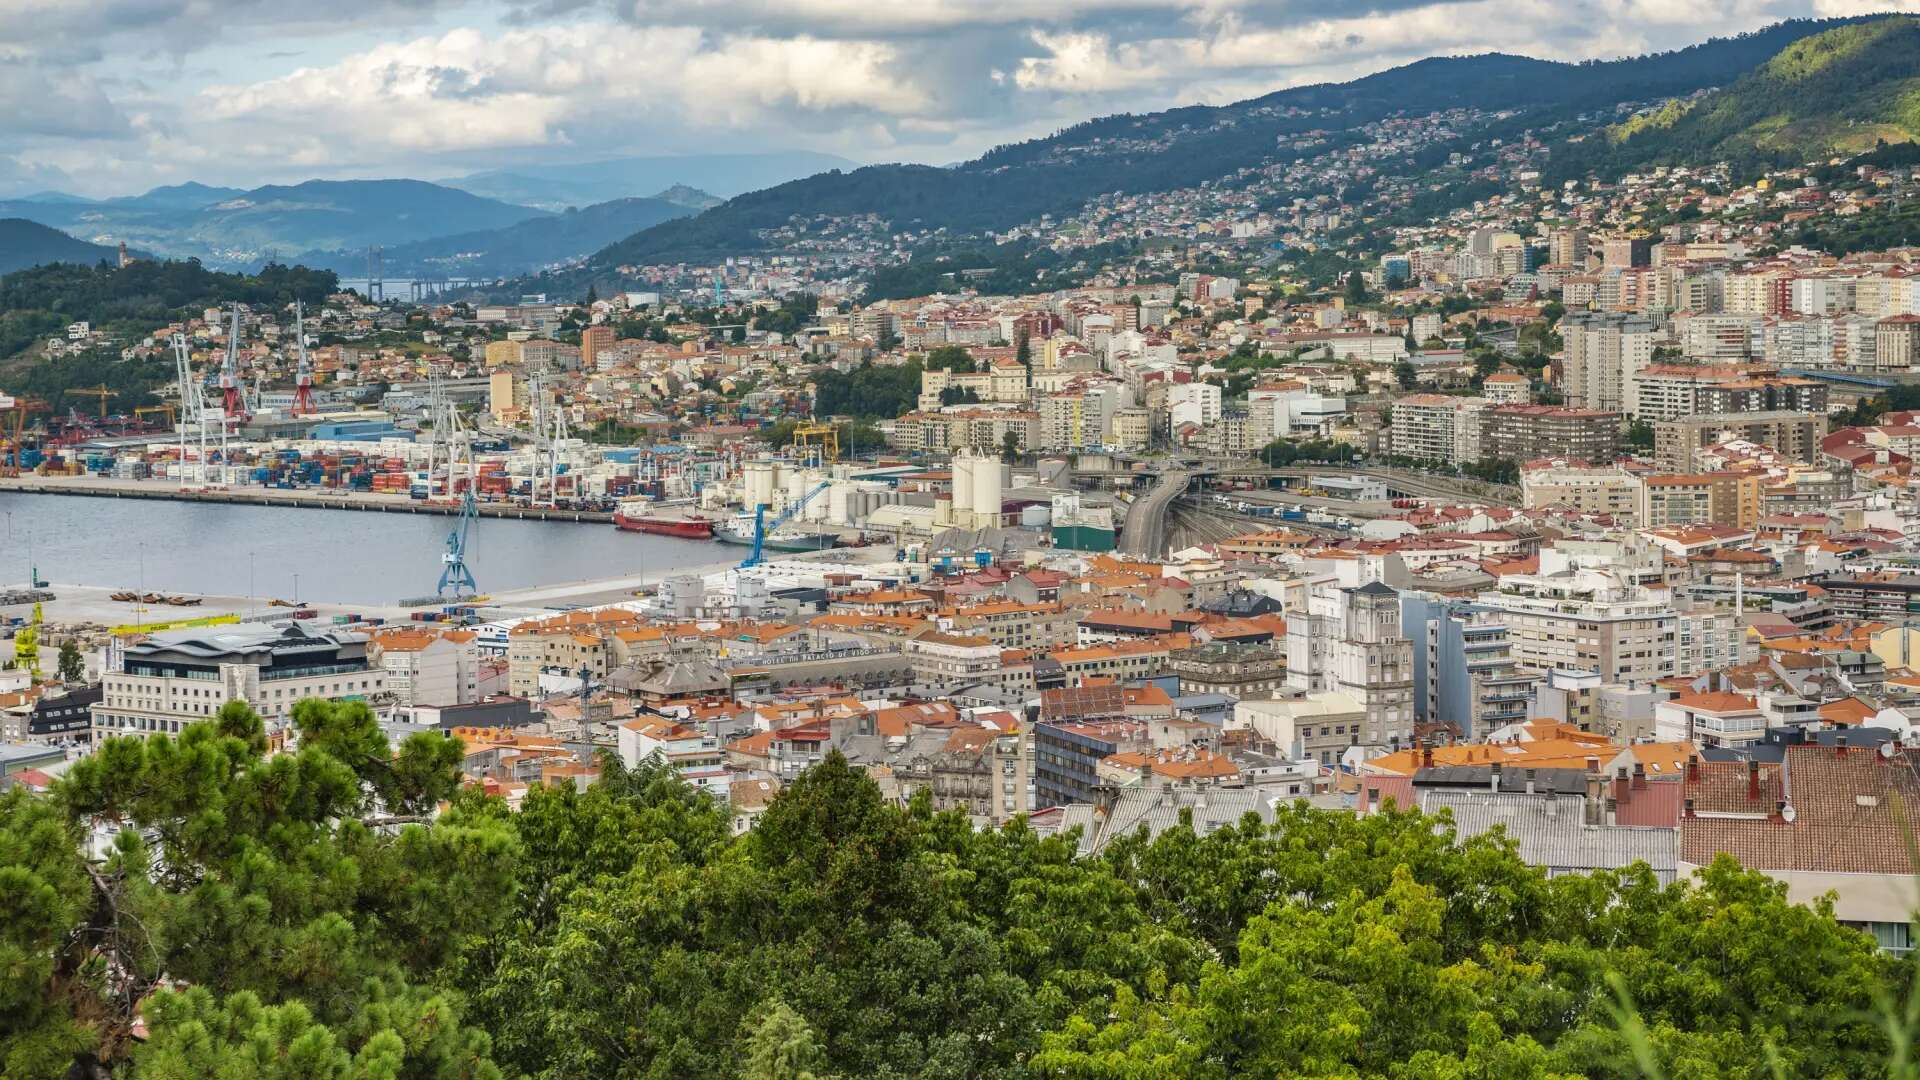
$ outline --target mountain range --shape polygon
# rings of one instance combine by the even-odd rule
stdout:
[[[443,235],[382,249],[384,272],[391,278],[425,277],[446,279],[514,277],[532,270],[577,261],[603,247],[608,237],[630,234],[671,219],[689,216],[719,201],[689,188],[677,187],[654,197],[617,199],[555,214],[541,213],[505,227]],[[335,270],[347,278],[363,276],[366,264],[365,249],[305,252],[294,261],[310,266]]]
[[[0,274],[54,262],[92,264],[104,259],[115,260],[118,253],[116,247],[87,243],[50,227],[20,218],[0,218]]]
[[[726,196],[852,163],[829,154],[782,152],[630,158],[566,165],[531,165],[512,173],[496,170],[441,184],[412,179],[318,180],[245,189],[190,182],[153,188],[142,194],[95,200],[52,190],[0,201],[0,218],[19,218],[65,232],[78,242],[114,245],[122,241],[165,258],[199,258],[210,266],[241,268],[306,253],[360,252],[350,263],[331,255],[329,263],[365,269],[365,248],[376,244],[389,251],[388,272],[465,255],[465,273],[516,274],[589,253],[626,234],[717,204],[706,185]],[[542,243],[531,228],[500,236],[497,249],[482,234],[552,218],[554,235]]]
[[[1135,194],[1195,186],[1276,162],[1276,140],[1312,131],[1328,131],[1332,142],[1352,141],[1359,126],[1397,114],[1420,114],[1456,107],[1523,112],[1533,123],[1632,101],[1658,101],[1732,83],[1803,39],[1877,18],[1790,21],[1737,37],[1717,39],[1680,50],[1607,62],[1563,63],[1502,54],[1431,58],[1345,83],[1295,87],[1225,106],[1195,106],[1142,115],[1124,114],[1088,121],[1051,136],[1003,147],[952,168],[886,164],[825,173],[742,195],[696,217],[665,222],[609,246],[590,262],[601,271],[625,264],[697,261],[767,249],[765,231],[785,226],[797,216],[874,214],[895,229],[1002,230],[1043,216],[1070,214],[1101,193]]]
[[[855,163],[833,155],[808,151],[783,150],[763,153],[633,157],[578,164],[527,164],[440,181],[445,185],[497,200],[553,211],[622,199],[681,185],[725,198],[833,169],[853,167]]]

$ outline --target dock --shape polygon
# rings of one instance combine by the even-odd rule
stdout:
[[[161,483],[107,480],[82,477],[25,476],[0,479],[0,493],[36,494],[110,498],[123,498],[392,513],[455,515],[461,510],[458,501],[437,502],[373,493],[316,492],[310,489],[230,487],[226,489],[182,490]],[[612,512],[517,506],[497,503],[477,503],[477,512],[483,517],[596,524],[612,524]]]

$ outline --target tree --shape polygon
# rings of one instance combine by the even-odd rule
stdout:
[[[1418,371],[1411,361],[1404,358],[1395,362],[1393,369],[1394,375],[1397,383],[1402,390],[1411,390],[1417,385]]]
[[[972,353],[962,346],[950,345],[943,345],[930,350],[923,359],[923,367],[927,370],[944,370],[954,373],[968,373],[976,370],[976,362]]]
[[[1651,423],[1637,418],[1630,421],[1627,428],[1625,441],[1629,447],[1640,450],[1653,450],[1655,443],[1655,431]]]
[[[826,1055],[817,1037],[805,1019],[780,1000],[775,999],[763,1010],[764,1014],[751,1029],[743,1055],[743,1080],[823,1080]]]
[[[489,1075],[487,1036],[462,1024],[457,1003],[439,999],[429,984],[456,953],[494,934],[513,902],[512,869],[520,854],[517,839],[505,823],[428,824],[423,813],[457,786],[460,745],[437,734],[416,734],[392,753],[371,711],[361,702],[301,702],[292,713],[301,749],[269,758],[264,724],[244,703],[230,702],[212,718],[172,735],[112,738],[72,767],[49,799],[13,793],[0,802],[0,889],[13,897],[0,941],[10,974],[0,995],[0,1059],[8,1076],[105,1076],[132,1060],[144,1072],[132,1031],[147,1006],[155,1075],[207,1075],[204,1039],[240,1041],[263,1023],[288,1035],[287,1047],[333,1061],[333,1045],[357,1058],[389,1060],[420,1076]],[[88,862],[80,844],[83,822],[122,826],[105,859]],[[162,980],[195,988],[176,1008],[166,996],[148,1000]]]
[[[1010,464],[1017,463],[1023,455],[1021,438],[1015,431],[1008,431],[1003,433],[1001,444],[1001,456],[1003,461]]]
[[[70,639],[61,644],[58,655],[57,668],[57,676],[62,683],[77,684],[85,681],[85,665],[83,656],[76,642]]]
[[[965,404],[978,404],[981,400],[977,392],[972,387],[960,387],[950,386],[940,390],[939,401],[943,407],[947,406]]]
[[[1369,299],[1369,295],[1365,281],[1360,271],[1354,269],[1346,278],[1344,288],[1344,294],[1347,305],[1356,306],[1366,303]]]

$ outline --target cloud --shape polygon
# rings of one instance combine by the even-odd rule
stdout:
[[[94,185],[141,185],[189,177],[234,184],[322,175],[435,175],[525,161],[586,160],[630,154],[803,145],[866,160],[951,161],[1100,114],[1234,100],[1297,84],[1354,78],[1429,55],[1502,51],[1576,60],[1667,49],[1793,17],[1920,7],[1920,0],[516,0],[338,0],[325,6],[269,0],[0,0],[0,135],[15,158],[62,168]]]

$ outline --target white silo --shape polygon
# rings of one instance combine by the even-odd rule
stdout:
[[[975,464],[973,472],[973,494],[971,502],[976,528],[1000,527],[1004,485],[1002,476],[1003,464],[993,457],[983,454]]]
[[[772,503],[774,492],[774,463],[769,461],[746,462],[745,470],[744,508],[749,511],[760,505]]]
[[[850,497],[854,489],[854,482],[846,479],[835,479],[827,492],[828,518],[832,524],[846,526],[854,524],[851,514]]]
[[[970,520],[973,493],[974,473],[974,460],[969,452],[961,451],[954,454],[952,461],[952,518],[955,524],[965,526]]]

